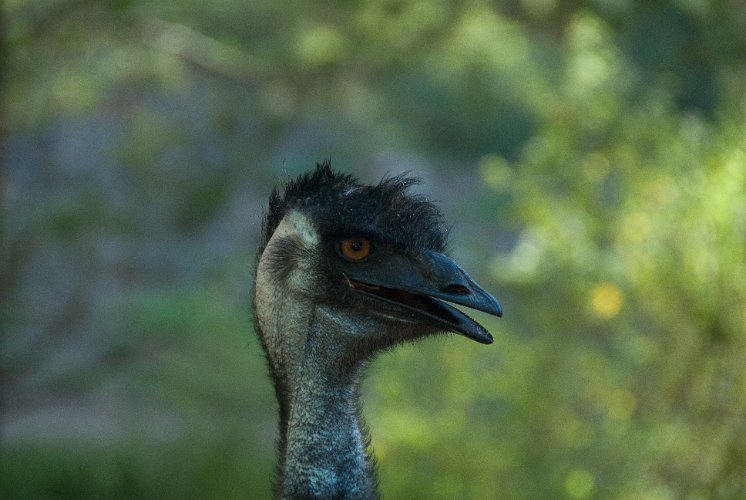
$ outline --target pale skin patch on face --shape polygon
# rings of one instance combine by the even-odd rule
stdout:
[[[293,210],[288,213],[282,220],[274,232],[270,242],[276,237],[280,238],[293,235],[299,237],[306,247],[310,249],[314,248],[320,243],[320,238],[315,227],[305,215],[300,212]]]
[[[257,316],[270,356],[275,363],[297,357],[292,352],[293,345],[302,345],[302,339],[292,340],[293,332],[306,332],[310,318],[297,316],[301,311],[310,312],[312,307],[298,307],[298,302],[302,301],[306,291],[312,286],[312,268],[314,263],[300,258],[285,280],[281,281],[273,270],[273,262],[280,241],[290,238],[298,242],[305,255],[317,255],[320,239],[316,230],[307,217],[297,211],[290,211],[278,225],[260,257],[257,269],[255,295]]]

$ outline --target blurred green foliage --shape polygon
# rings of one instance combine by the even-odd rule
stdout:
[[[365,411],[380,465],[381,492],[389,498],[744,498],[746,491],[746,96],[746,4],[734,1],[509,1],[368,0],[361,2],[93,0],[6,0],[3,6],[3,267],[2,350],[3,404],[0,491],[2,498],[259,498],[268,496],[274,454],[275,406],[248,312],[251,268],[263,205],[272,185],[331,156],[334,165],[373,182],[387,171],[413,170],[427,181],[420,189],[441,201],[453,227],[452,249],[467,268],[504,302],[505,319],[483,319],[497,338],[486,348],[454,336],[408,345],[375,361],[363,386]]]

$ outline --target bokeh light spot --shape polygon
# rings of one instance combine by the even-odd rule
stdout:
[[[611,417],[620,420],[627,420],[631,418],[637,407],[637,399],[634,394],[627,390],[623,389],[619,389],[612,392],[611,396],[608,402],[608,412]]]
[[[597,317],[604,319],[609,319],[615,317],[621,309],[624,303],[624,295],[621,289],[615,284],[609,282],[605,282],[596,286],[591,293],[590,300],[590,305],[593,312]]]
[[[304,34],[300,39],[297,50],[301,61],[311,66],[321,66],[338,62],[346,56],[346,41],[340,32],[330,27],[315,27]]]
[[[512,176],[512,171],[507,161],[502,156],[491,154],[483,157],[479,163],[480,175],[485,184],[494,189],[500,189],[508,187]]]
[[[570,497],[579,499],[588,498],[593,492],[595,488],[595,480],[592,474],[588,471],[582,468],[576,468],[569,473],[564,484],[565,490]]]

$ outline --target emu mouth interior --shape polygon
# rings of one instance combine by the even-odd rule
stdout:
[[[348,278],[344,282],[351,288],[356,291],[387,303],[395,305],[424,317],[437,326],[441,327],[445,330],[457,332],[480,343],[489,344],[493,342],[493,337],[483,326],[464,313],[442,300],[426,295],[400,289],[368,284]]]

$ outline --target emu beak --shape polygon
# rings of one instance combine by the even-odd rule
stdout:
[[[420,259],[414,261],[401,257],[388,260],[386,268],[362,270],[345,276],[347,285],[356,291],[388,303],[397,305],[408,311],[416,318],[444,330],[457,332],[480,343],[489,344],[493,342],[493,337],[483,326],[447,302],[479,310],[498,317],[502,316],[502,308],[495,298],[481,287],[449,257],[437,252],[428,252]]]

